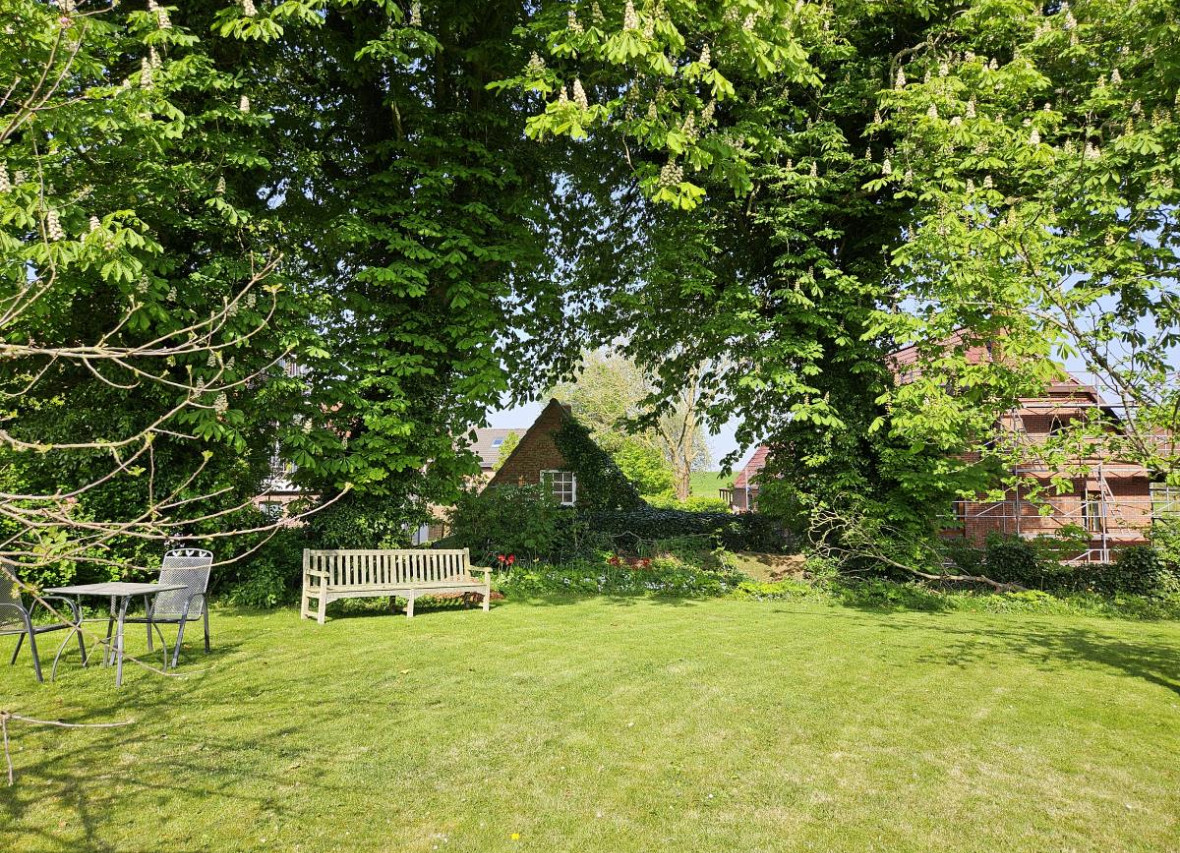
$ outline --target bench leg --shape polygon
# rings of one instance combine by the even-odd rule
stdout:
[[[326,609],[328,601],[328,597],[325,590],[321,589],[320,592],[318,605],[317,622],[322,625],[326,622]]]
[[[490,581],[485,584],[483,592],[483,601],[482,608],[484,612],[489,612],[490,608]]]
[[[413,618],[416,593],[414,591],[410,591],[407,596],[406,612],[407,618]]]
[[[310,617],[310,598],[308,594],[308,590],[305,582],[301,597],[301,601],[300,614],[302,620]]]

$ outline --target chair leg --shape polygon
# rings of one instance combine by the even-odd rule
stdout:
[[[206,606],[203,611],[204,627],[204,634],[205,652],[209,654],[211,650],[210,639],[209,616],[208,607]]]
[[[80,650],[83,668],[87,665],[87,652],[85,643],[80,626],[76,632],[76,635]]]
[[[181,620],[178,627],[178,634],[171,667],[176,668],[178,664],[178,660],[183,638],[184,630],[187,620]]]
[[[18,655],[24,640],[25,634],[21,633],[18,637],[18,641],[10,660],[10,666],[15,664]]]
[[[35,674],[38,682],[44,683],[44,681],[36,645],[35,634],[30,632],[29,639],[30,650],[33,660]]]
[[[146,622],[147,638],[147,648],[149,652],[153,651],[153,624],[150,619]]]

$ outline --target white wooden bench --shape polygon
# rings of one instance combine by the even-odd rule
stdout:
[[[458,550],[305,550],[303,554],[303,582],[301,618],[312,617],[311,600],[317,599],[317,622],[325,623],[327,605],[332,601],[349,598],[400,596],[407,599],[406,616],[413,618],[415,598],[424,595],[459,592],[480,592],[483,596],[483,611],[488,612],[490,604],[490,568],[471,567],[468,549]],[[482,579],[475,579],[472,570],[483,573]]]

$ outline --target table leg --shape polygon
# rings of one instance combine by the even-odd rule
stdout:
[[[116,597],[111,595],[109,605],[109,615],[106,633],[106,638],[103,655],[104,666],[110,666],[114,661],[114,651],[112,641],[112,633],[115,621],[116,607]]]
[[[124,633],[125,617],[131,596],[124,596],[121,601],[121,605],[119,609],[118,620],[116,631],[115,647],[117,656],[116,686],[120,687],[122,683],[124,650]]]

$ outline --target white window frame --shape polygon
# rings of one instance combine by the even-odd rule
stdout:
[[[576,473],[570,470],[550,469],[541,471],[542,483],[547,483],[551,494],[558,499],[561,506],[575,506],[577,498],[577,484]],[[570,488],[570,501],[563,500],[564,491],[564,487],[560,496],[554,489],[554,481],[555,475],[568,475]]]

